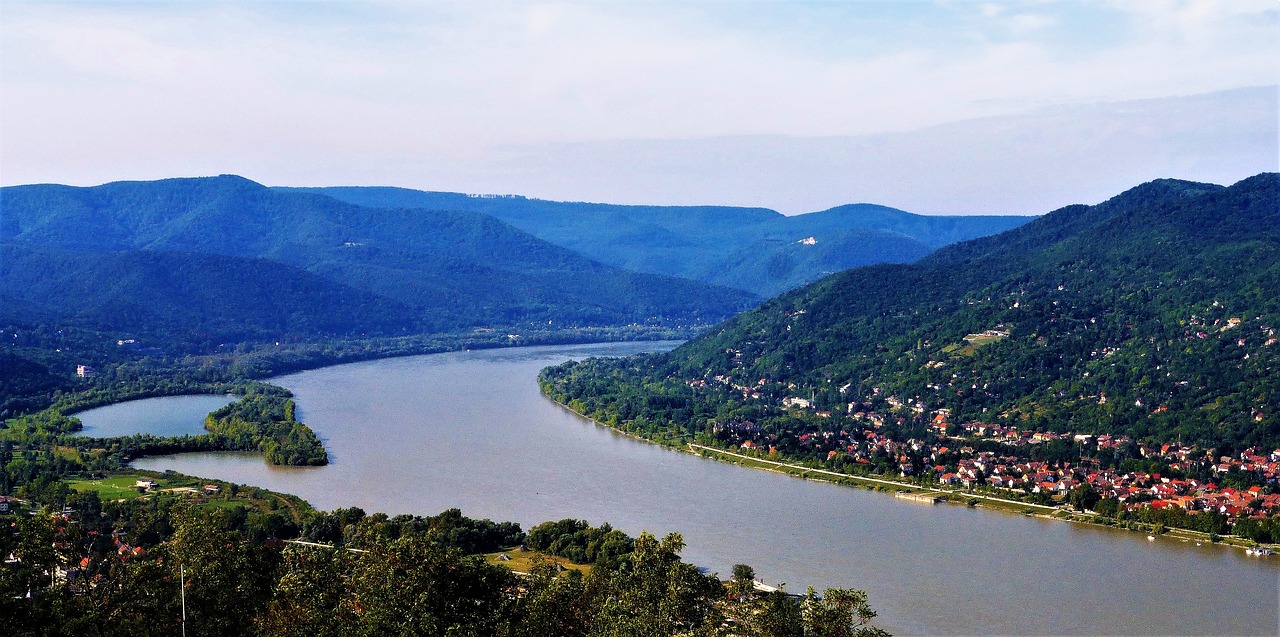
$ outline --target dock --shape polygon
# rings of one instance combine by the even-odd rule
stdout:
[[[903,492],[898,492],[894,494],[896,498],[916,502],[931,504],[935,504],[941,499],[940,496],[934,494]]]
[[[753,582],[754,590],[758,593],[771,594],[780,591],[789,598],[798,599],[803,598],[803,595],[785,592],[781,586],[776,587],[767,584],[761,580],[755,579]]]

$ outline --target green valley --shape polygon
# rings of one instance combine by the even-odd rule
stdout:
[[[837,271],[868,264],[911,262],[944,245],[996,233],[1026,223],[1031,217],[1005,216],[921,216],[879,205],[855,204],[789,217],[768,209],[707,206],[633,206],[537,200],[518,196],[477,196],[386,187],[279,188],[279,190],[319,193],[362,206],[470,211],[494,216],[533,235],[606,263],[636,271],[679,277],[751,291],[769,297]]]

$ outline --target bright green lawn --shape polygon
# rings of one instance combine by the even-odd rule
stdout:
[[[499,565],[517,572],[528,573],[533,568],[535,557],[540,556],[544,559],[560,565],[564,568],[582,571],[584,574],[590,571],[591,567],[587,565],[574,564],[566,558],[543,554],[533,551],[520,551],[515,547],[504,551],[487,554],[483,556],[488,564]],[[499,556],[505,553],[509,557],[509,561],[500,560]]]
[[[139,479],[150,479],[157,483],[156,491],[179,486],[191,486],[190,481],[174,481],[138,474],[118,474],[99,479],[72,479],[67,481],[70,487],[78,491],[97,491],[101,500],[108,501],[137,498],[142,496],[135,484]],[[151,490],[148,494],[156,492]]]

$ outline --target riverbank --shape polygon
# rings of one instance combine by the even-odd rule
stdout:
[[[880,477],[861,476],[754,457],[694,443],[677,444],[647,438],[638,434],[605,424],[547,396],[548,400],[568,411],[599,426],[632,439],[692,454],[704,458],[809,480],[890,493],[919,493],[936,495],[940,502],[992,509],[1038,518],[1134,532],[1153,539],[1159,536],[1199,545],[1212,544],[1247,550],[1255,548],[1268,548],[1280,554],[1280,544],[1259,544],[1249,540],[1229,535],[1221,535],[1215,539],[1209,534],[1181,528],[1158,529],[1152,524],[1131,521],[1127,527],[1111,518],[1087,512],[1080,512],[1063,507],[1024,502],[970,491],[932,487]]]
[[[79,436],[82,425],[74,415],[87,410],[145,399],[206,394],[224,394],[237,397],[237,406],[256,394],[277,394],[288,400],[290,392],[268,381],[281,375],[351,363],[474,350],[530,348],[549,345],[587,345],[598,343],[662,342],[697,332],[695,328],[672,329],[647,326],[632,326],[624,328],[581,328],[534,331],[520,335],[487,329],[463,333],[347,342],[320,352],[318,344],[297,344],[268,351],[234,352],[166,361],[152,368],[148,375],[117,383],[101,376],[79,391],[59,395],[42,410],[0,421],[0,440],[13,440],[20,450],[52,445],[99,469],[111,466],[111,461],[104,464],[98,456],[114,455],[116,466],[123,467],[133,460],[149,456],[216,451],[261,451],[269,463],[279,465],[323,464],[327,450],[313,432],[300,423],[289,422],[290,427],[278,432],[259,427],[255,441],[229,431],[195,433],[184,436],[161,435]],[[272,433],[276,447],[292,449],[300,439],[308,453],[271,453],[263,434]],[[280,414],[291,414],[292,408],[273,410]],[[292,421],[282,416],[273,420]]]
[[[696,455],[700,457],[815,481],[826,482],[843,486],[863,486],[873,490],[886,491],[891,487],[897,491],[913,493],[925,492],[938,494],[944,501],[965,503],[975,498],[1011,511],[1030,515],[1037,509],[1052,512],[1060,511],[1059,507],[1027,503],[965,492],[926,488],[919,485],[879,478],[847,474],[757,458],[693,443],[685,443],[684,447],[647,438],[638,434],[600,422],[567,405],[549,398],[553,404],[600,427],[634,440]],[[735,460],[725,460],[718,456],[732,456]]]
[[[1073,511],[1063,507],[1034,504],[966,491],[927,487],[915,484],[866,476],[859,476],[757,458],[688,442],[690,452],[705,458],[732,457],[737,461],[723,461],[803,478],[848,486],[865,486],[874,490],[884,491],[892,488],[897,493],[934,495],[944,502],[1005,510],[1043,519],[1076,523],[1147,534],[1150,540],[1158,530],[1152,525],[1138,522],[1143,528],[1124,528],[1110,518],[1087,512]],[[1157,533],[1184,542],[1208,543],[1248,550],[1256,548],[1280,549],[1280,544],[1260,544],[1233,536],[1221,536],[1215,541],[1209,534],[1187,529],[1171,528]]]
[[[514,332],[504,329],[478,329],[466,332],[416,335],[411,337],[363,339],[322,343],[306,342],[256,346],[243,351],[231,351],[188,356],[153,364],[144,375],[134,379],[113,381],[99,375],[80,391],[67,392],[47,406],[69,416],[79,411],[145,398],[212,393],[244,394],[252,385],[282,375],[351,363],[462,351],[564,345],[688,340],[703,328],[669,328],[650,326],[628,326],[620,328],[570,328]]]
[[[1265,619],[1249,620],[1274,602],[1275,562],[1175,541],[1135,542],[1133,536],[956,506],[932,506],[897,501],[863,488],[851,489],[703,460],[678,441],[679,454],[593,424],[545,399],[531,381],[542,368],[570,358],[627,354],[647,347],[637,346],[562,347],[457,353],[345,365],[271,380],[293,391],[302,409],[299,416],[325,435],[336,462],[321,469],[278,469],[245,454],[186,454],[168,459],[138,461],[141,468],[213,477],[299,495],[324,511],[352,507],[394,515],[435,513],[456,506],[472,517],[531,523],[569,518],[608,523],[626,533],[679,531],[686,539],[685,560],[724,575],[737,563],[748,563],[769,583],[787,582],[788,591],[803,592],[807,586],[864,586],[883,609],[886,627],[903,634],[1054,634],[1056,626],[1075,625],[1077,634],[1108,634],[1121,625],[1131,634],[1270,634]],[[1220,600],[1201,600],[1202,581],[1222,582]],[[1067,606],[1054,591],[1063,585],[1078,592]]]
[[[753,464],[764,469],[808,479],[814,479],[848,486],[857,485],[869,486],[878,490],[894,489],[896,492],[933,494],[948,502],[967,502],[974,499],[1011,510],[1017,509],[1024,513],[1035,511],[1060,511],[1058,507],[1029,503],[962,491],[923,487],[915,484],[868,476],[859,476],[756,458],[689,442],[688,447],[697,455],[708,458],[708,454],[716,454],[735,458],[741,461],[734,463],[746,466]]]
[[[1121,529],[1109,518],[1074,512],[1063,508],[1019,501],[988,494],[939,488],[883,477],[853,475],[795,464],[773,461],[701,445],[690,447],[686,441],[674,440],[654,440],[593,420],[597,426],[635,441],[642,441],[697,455],[711,454],[719,460],[813,480],[860,487],[888,493],[901,492],[916,492],[936,494],[950,503],[984,507],[1024,515]],[[1208,535],[1170,528],[1166,535],[1189,541],[1208,543],[1212,540]],[[1247,548],[1253,545],[1247,541],[1227,536],[1220,539],[1223,544]],[[1154,535],[1160,535],[1145,523],[1137,528],[1126,529]],[[580,418],[590,418],[566,405],[552,401],[556,405]],[[518,346],[497,349],[522,349]]]

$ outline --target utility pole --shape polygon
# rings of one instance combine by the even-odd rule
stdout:
[[[185,567],[180,564],[180,591],[182,603],[182,621],[181,625],[182,629],[182,637],[186,637],[185,624],[186,620],[185,599]]]

